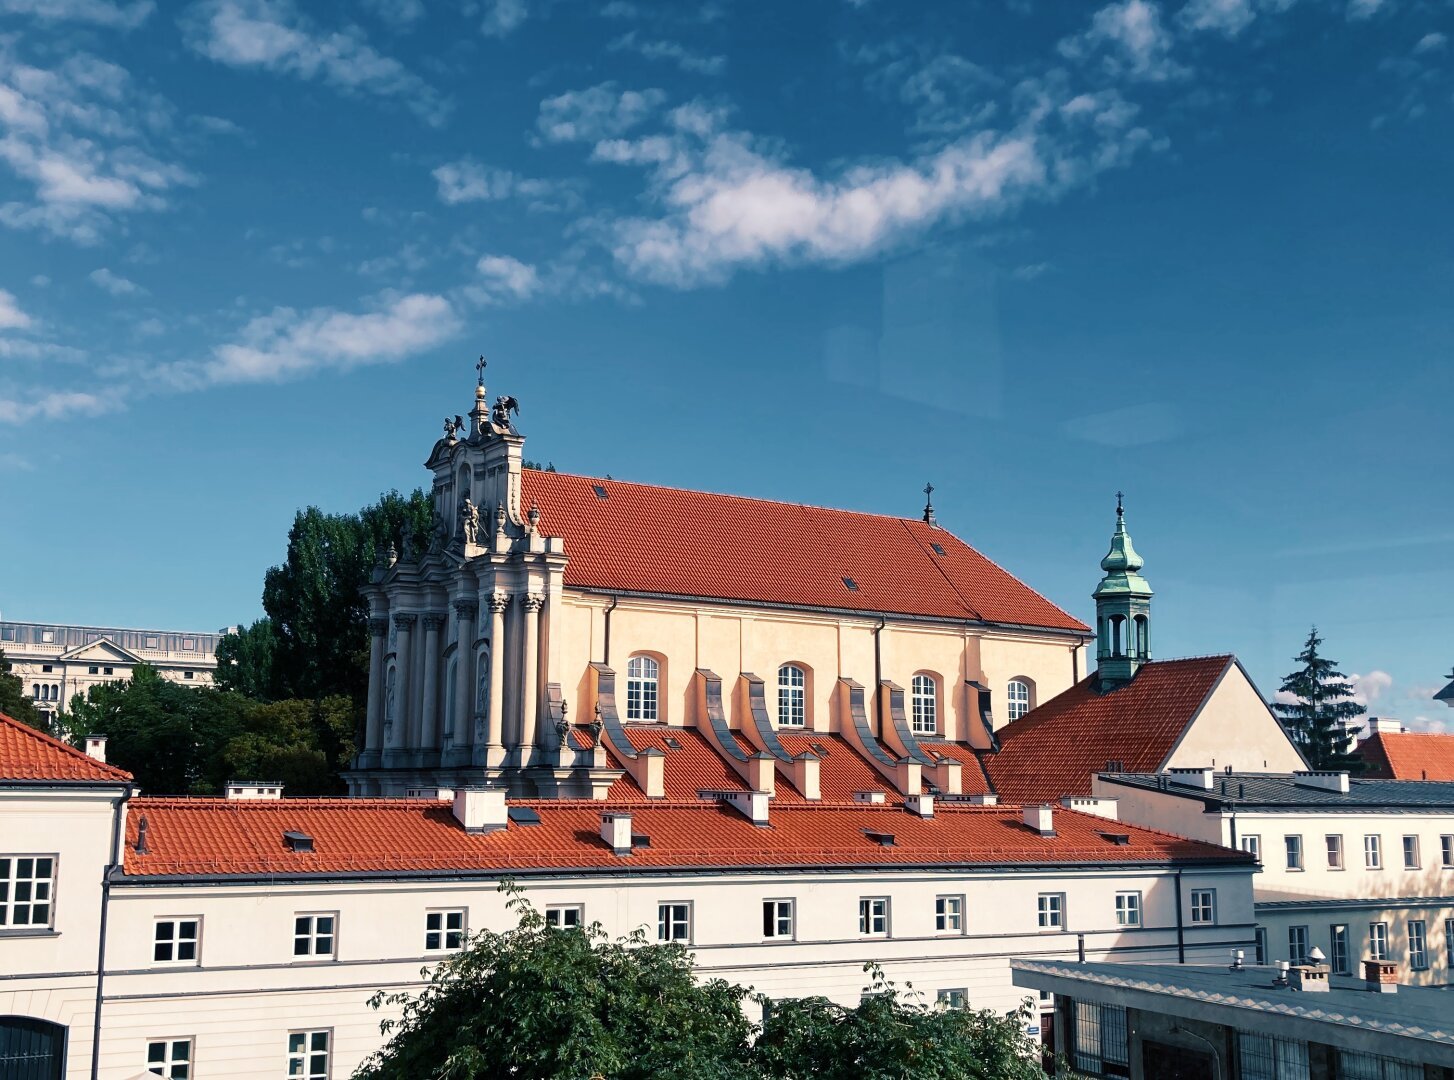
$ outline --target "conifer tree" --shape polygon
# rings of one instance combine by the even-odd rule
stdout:
[[[1272,706],[1285,730],[1313,769],[1359,769],[1359,759],[1347,752],[1347,723],[1366,713],[1366,708],[1353,700],[1353,688],[1335,662],[1320,654],[1319,647],[1324,641],[1313,626],[1297,661],[1303,666],[1285,676],[1280,690],[1296,699],[1293,703],[1277,702]]]

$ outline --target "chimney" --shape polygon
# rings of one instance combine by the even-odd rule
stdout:
[[[1055,834],[1053,822],[1053,809],[1048,805],[1025,805],[1023,809],[1023,823],[1044,837],[1053,837]]]
[[[794,758],[791,767],[792,782],[804,799],[817,802],[821,797],[821,787],[820,780],[821,760],[816,753],[806,752]]]
[[[482,833],[495,831],[508,827],[508,814],[505,789],[501,788],[475,786],[455,788],[452,803],[453,814],[468,833]]]
[[[879,805],[884,804],[886,800],[884,792],[880,790],[871,790],[867,791],[855,791],[853,795],[854,802],[862,804]]]
[[[1398,719],[1389,717],[1370,717],[1368,721],[1368,734],[1400,734],[1404,732],[1404,726]]]
[[[283,784],[278,781],[262,781],[232,780],[226,784],[226,799],[235,801],[266,800],[277,800],[282,798]]]
[[[1329,969],[1327,965],[1319,964],[1293,966],[1291,970],[1291,988],[1303,992],[1329,992]]]
[[[767,827],[769,823],[769,793],[762,791],[730,791],[725,800],[736,810],[758,827]]]
[[[1363,972],[1366,988],[1370,991],[1387,994],[1398,993],[1397,966],[1393,961],[1371,960],[1363,960]]]
[[[629,856],[632,851],[632,816],[628,813],[603,812],[601,816],[601,836],[617,856]]]
[[[1066,796],[1061,799],[1061,804],[1064,808],[1098,816],[1114,821],[1118,819],[1118,800],[1113,798],[1074,796]]]
[[[1349,791],[1349,774],[1345,771],[1295,771],[1293,777],[1295,786],[1330,791],[1346,795]]]
[[[1166,771],[1171,783],[1208,791],[1213,790],[1214,778],[1214,768],[1209,767],[1173,767]]]
[[[932,819],[934,815],[934,798],[932,794],[923,793],[916,795],[907,796],[905,800],[905,808],[910,812],[924,819]]]
[[[91,735],[86,737],[85,744],[85,753],[91,758],[102,763],[106,763],[106,748],[108,736],[104,735]]]

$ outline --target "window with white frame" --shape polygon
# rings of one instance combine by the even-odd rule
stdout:
[[[1410,920],[1408,924],[1408,947],[1409,965],[1412,970],[1420,971],[1429,969],[1426,922],[1422,920]]]
[[[1210,925],[1216,923],[1216,891],[1212,889],[1197,889],[1190,892],[1190,920],[1192,924]]]
[[[889,930],[889,899],[884,897],[866,897],[859,900],[859,934],[866,936],[886,936]]]
[[[287,1077],[291,1080],[330,1080],[331,1032],[327,1030],[289,1032],[287,1043]]]
[[[1327,865],[1329,869],[1340,870],[1344,869],[1343,835],[1339,834],[1328,834],[1325,838],[1327,857]]]
[[[425,950],[429,952],[454,951],[462,948],[466,933],[466,913],[464,909],[427,910],[426,919]]]
[[[1013,679],[1007,683],[1007,717],[1009,721],[1016,720],[1030,711],[1030,686],[1025,680]]]
[[[334,955],[336,946],[336,928],[337,916],[333,913],[314,913],[295,915],[294,946],[294,955],[300,957],[322,956],[327,957]]]
[[[962,933],[964,929],[964,897],[960,895],[941,895],[936,898],[935,913],[936,931],[942,933]]]
[[[763,901],[763,937],[771,939],[791,939],[794,935],[794,901],[790,899],[771,899]]]
[[[1344,924],[1334,924],[1330,927],[1331,963],[1331,971],[1335,974],[1346,975],[1351,974],[1348,925]]]
[[[1306,963],[1309,951],[1309,928],[1305,925],[1295,925],[1289,927],[1288,959],[1292,964],[1301,964]]]
[[[1419,869],[1421,864],[1418,835],[1411,834],[1402,836],[1402,845],[1404,864],[1405,869]]]
[[[938,700],[938,683],[935,677],[926,673],[915,674],[911,682],[911,717],[912,731],[916,734],[938,734],[937,708]]]
[[[158,919],[154,925],[154,938],[153,959],[154,963],[196,963],[199,957],[200,917]]]
[[[49,927],[52,923],[56,860],[54,856],[0,856],[0,929]]]
[[[630,721],[655,722],[659,717],[659,664],[653,657],[638,654],[629,660],[627,670],[626,720]]]
[[[1384,922],[1374,922],[1369,925],[1369,957],[1374,960],[1388,960],[1389,946],[1388,924]]]
[[[936,992],[936,1003],[940,1006],[947,1009],[964,1009],[967,1002],[967,988],[953,988],[951,989],[941,989]]]
[[[1285,837],[1286,869],[1295,871],[1303,869],[1302,835],[1292,834]]]
[[[1443,869],[1454,868],[1454,834],[1444,834],[1440,836],[1441,858],[1441,862]]]
[[[1139,927],[1141,923],[1141,908],[1142,894],[1138,891],[1125,891],[1116,893],[1115,900],[1115,908],[1117,925],[1125,927]]]
[[[1065,894],[1060,893],[1039,894],[1037,901],[1037,917],[1039,929],[1065,929]]]
[[[191,1076],[192,1044],[190,1039],[148,1040],[147,1053],[146,1072],[173,1080],[188,1080]]]
[[[666,942],[691,943],[691,904],[683,902],[672,902],[658,904],[658,941]]]
[[[1245,835],[1241,838],[1241,849],[1244,851],[1253,855],[1256,861],[1261,862],[1261,850],[1260,835],[1253,834]]]
[[[778,673],[778,722],[780,727],[803,727],[806,723],[806,671],[796,664],[787,664],[780,667]]]
[[[544,912],[546,925],[551,928],[562,929],[575,929],[584,926],[584,912],[583,905],[552,905],[546,907]]]
[[[1377,834],[1369,834],[1364,836],[1365,865],[1367,869],[1380,869],[1382,865],[1381,856],[1381,836]]]

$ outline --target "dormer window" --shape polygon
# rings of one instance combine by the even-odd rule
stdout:
[[[920,673],[913,677],[911,685],[911,717],[912,729],[915,734],[933,735],[938,733],[937,701],[938,691],[938,682],[934,676],[926,673]]]
[[[778,722],[780,727],[804,727],[806,720],[806,672],[802,667],[792,664],[787,664],[780,667],[778,675]]]
[[[627,667],[626,698],[626,720],[639,722],[656,722],[659,717],[659,664],[654,658],[644,655],[631,657]]]

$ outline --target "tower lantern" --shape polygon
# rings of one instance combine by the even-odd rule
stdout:
[[[1150,659],[1149,609],[1152,591],[1148,583],[1140,574],[1144,561],[1135,550],[1125,526],[1122,493],[1117,492],[1116,523],[1109,550],[1099,565],[1107,572],[1093,593],[1097,611],[1097,668],[1102,688],[1109,688],[1130,681],[1141,665]]]

